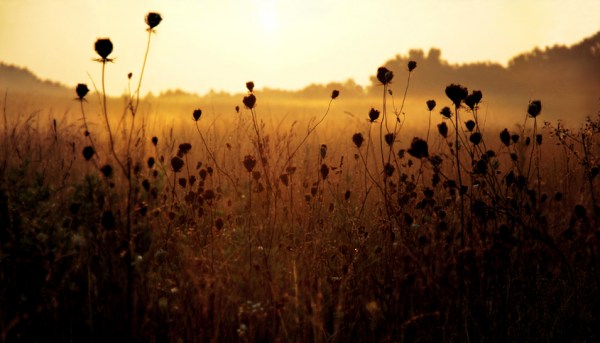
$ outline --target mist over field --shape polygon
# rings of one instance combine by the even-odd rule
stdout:
[[[260,87],[268,82],[239,75],[239,92],[195,94],[179,88],[146,95],[142,81],[147,59],[143,58],[140,75],[118,75],[126,92],[119,97],[107,97],[105,72],[117,63],[109,37],[95,40],[94,74],[71,86],[40,79],[23,66],[0,65],[0,342],[315,342],[600,341],[600,32],[573,45],[538,48],[511,58],[506,67],[492,62],[449,64],[440,49],[411,50],[374,66],[370,85],[358,85],[354,80],[309,85],[296,91]],[[151,11],[144,18],[147,34],[146,57],[151,56],[163,17]],[[277,24],[265,18],[263,30]]]

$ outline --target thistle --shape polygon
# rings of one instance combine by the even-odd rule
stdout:
[[[95,43],[95,50],[101,58],[101,59],[96,60],[103,63],[112,61],[112,59],[108,59],[108,55],[110,55],[111,54],[113,49],[113,45],[109,38],[99,38]]]
[[[150,12],[146,15],[145,20],[146,23],[149,27],[148,31],[149,30],[151,30],[158,26],[162,20],[162,18],[160,14],[155,12]]]

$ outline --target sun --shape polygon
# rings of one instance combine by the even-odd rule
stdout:
[[[256,2],[256,13],[260,28],[264,34],[272,35],[278,31],[280,25],[278,17],[277,9],[274,1],[260,0]]]

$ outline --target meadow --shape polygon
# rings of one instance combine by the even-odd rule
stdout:
[[[597,189],[600,115],[576,124],[544,120],[544,99],[522,103],[519,125],[488,119],[480,107],[486,102],[485,90],[471,90],[460,84],[448,84],[437,99],[411,99],[410,81],[420,61],[410,61],[403,70],[373,69],[380,86],[380,96],[354,102],[333,88],[319,100],[276,103],[262,97],[252,81],[240,81],[247,90],[233,104],[227,99],[208,104],[151,107],[140,96],[144,64],[137,83],[130,77],[130,93],[120,99],[106,99],[103,79],[94,87],[75,85],[69,115],[30,110],[38,104],[14,106],[4,97],[0,163],[0,342],[94,342],[117,341],[164,342],[258,342],[593,341],[600,339],[599,205]],[[110,68],[111,42],[101,38],[95,43],[99,68]],[[149,42],[161,16],[150,13],[147,18]],[[402,85],[403,92],[390,92],[391,85]],[[343,111],[335,108],[340,101],[347,101]]]

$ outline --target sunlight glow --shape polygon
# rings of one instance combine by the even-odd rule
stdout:
[[[0,61],[26,67],[42,78],[70,85],[86,80],[88,73],[98,78],[98,66],[90,61],[95,55],[92,46],[97,37],[110,37],[114,44],[115,63],[110,66],[108,92],[117,95],[125,90],[125,76],[129,72],[139,73],[146,39],[144,16],[149,10],[162,13],[164,20],[153,37],[143,91],[158,93],[165,90],[178,88],[202,94],[212,89],[233,92],[242,90],[247,77],[255,80],[257,86],[298,90],[310,84],[352,79],[361,85],[367,85],[377,67],[398,54],[405,54],[411,49],[428,50],[433,47],[441,49],[443,59],[451,63],[490,61],[505,64],[517,54],[556,44],[573,44],[600,30],[595,13],[600,12],[600,0],[579,0],[576,6],[566,6],[558,0],[492,0],[481,2],[466,0],[449,1],[433,0],[412,1],[398,0],[367,1],[361,0],[230,0],[212,1],[182,0],[170,2],[162,0],[63,0],[60,7],[50,1],[28,0],[0,0]],[[62,20],[47,20],[58,17]]]

